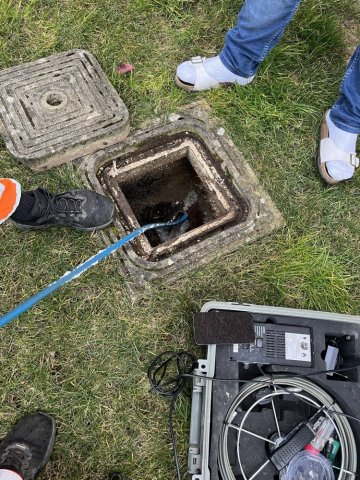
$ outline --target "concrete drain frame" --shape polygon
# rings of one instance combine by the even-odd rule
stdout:
[[[204,209],[202,221],[178,237],[158,243],[151,242],[147,236],[143,235],[120,251],[122,272],[125,276],[130,290],[134,293],[156,281],[172,283],[190,271],[196,269],[217,257],[233,252],[241,245],[255,240],[269,233],[283,224],[283,218],[267,194],[260,185],[253,172],[224,130],[210,116],[205,103],[197,102],[168,117],[150,121],[141,129],[135,131],[123,142],[104,148],[83,158],[78,164],[83,180],[89,187],[113,197],[117,207],[117,213],[114,228],[100,234],[108,245],[139,226],[138,209],[139,201],[133,187],[148,183],[153,184],[160,181],[170,183],[167,188],[155,187],[155,198],[162,201],[173,200],[174,181],[178,182],[180,192],[184,192],[189,181],[189,189],[197,188],[202,198],[207,199]],[[148,203],[149,189],[142,190],[144,206]],[[175,174],[180,169],[186,168],[184,180]]]
[[[166,185],[161,185],[158,177],[164,177],[169,180],[165,171],[184,159],[188,160],[195,174],[201,182],[200,190],[204,190],[204,196],[208,196],[214,211],[211,219],[207,222],[201,221],[199,226],[184,233],[178,237],[153,247],[145,235],[134,242],[137,253],[148,260],[157,260],[205,236],[210,232],[235,220],[238,215],[246,216],[247,206],[244,201],[240,210],[236,199],[224,183],[221,177],[209,160],[209,154],[202,144],[194,137],[188,134],[184,134],[167,139],[158,146],[132,156],[130,164],[126,157],[113,161],[112,165],[104,168],[100,175],[105,183],[105,187],[116,202],[120,215],[121,223],[129,229],[134,229],[140,226],[139,221],[129,201],[129,197],[120,186],[130,183],[130,187],[135,183],[139,185],[145,179],[152,184],[158,180],[157,190],[162,188],[163,192],[155,192],[155,196],[161,196],[162,203],[169,202],[175,197],[175,202],[180,202],[181,198]],[[182,178],[175,178],[176,182],[181,182]],[[148,198],[144,197],[145,206]],[[146,188],[141,188],[142,194]],[[176,184],[171,186],[176,188]],[[185,177],[185,181],[189,178]]]

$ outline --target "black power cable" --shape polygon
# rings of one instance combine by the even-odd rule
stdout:
[[[148,369],[148,377],[151,388],[154,392],[166,398],[172,399],[169,406],[169,430],[172,443],[177,479],[181,480],[180,466],[177,452],[176,439],[173,423],[173,416],[176,400],[186,387],[188,382],[187,376],[194,370],[197,365],[197,359],[193,353],[185,351],[176,352],[172,351],[166,351],[155,358]]]

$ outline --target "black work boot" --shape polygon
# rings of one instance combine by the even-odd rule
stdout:
[[[43,468],[48,461],[54,445],[56,428],[53,418],[43,413],[35,413],[24,417],[17,423],[6,437],[2,441],[0,445],[0,469],[5,469],[10,470],[18,474],[25,480],[32,480],[36,478],[41,468]]]
[[[78,190],[72,190],[59,194],[52,194],[43,188],[39,188],[32,192],[35,200],[34,205],[30,213],[29,218],[18,218],[16,210],[11,218],[18,228],[25,229],[42,229],[54,226],[67,226],[86,231],[103,228],[112,223],[114,212],[114,204],[110,199],[93,191],[84,189]]]

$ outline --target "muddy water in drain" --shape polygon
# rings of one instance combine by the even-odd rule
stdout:
[[[120,183],[121,188],[136,217],[141,225],[157,221],[167,221],[183,210],[183,202],[190,192],[195,192],[197,196],[197,202],[188,210],[190,222],[188,230],[194,229],[216,218],[219,214],[215,209],[203,184],[188,159],[184,157],[175,162],[158,169],[153,170],[128,182]],[[157,232],[151,231],[146,234],[151,246],[155,247],[164,241]]]

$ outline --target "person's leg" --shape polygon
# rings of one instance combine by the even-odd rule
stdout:
[[[331,109],[330,116],[331,119],[338,128],[346,132],[354,134],[360,134],[360,44],[353,54],[347,66],[340,88],[340,96]]]
[[[344,156],[343,160],[332,159],[327,162],[325,154],[323,159],[325,162],[327,172],[334,180],[339,181],[351,178],[354,174],[356,162],[356,144],[358,135],[360,132],[360,44],[355,51],[348,64],[340,89],[340,96],[331,109],[326,115],[325,121],[328,132],[328,136],[335,146],[340,151],[348,154],[348,157]]]
[[[35,203],[35,195],[30,191],[26,191],[21,193],[20,201],[15,211],[10,217],[14,220],[35,220],[36,218],[31,213],[33,210]]]
[[[54,420],[48,415],[41,413],[36,413],[24,417],[19,421],[2,441],[0,445],[0,480],[34,480],[37,476],[39,472],[49,460],[54,445],[56,429]]]
[[[264,60],[267,55],[278,42],[288,24],[294,15],[300,3],[300,0],[246,0],[239,14],[237,25],[227,33],[225,40],[225,46],[220,55],[220,59],[227,69],[237,75],[247,78],[255,75],[260,63]]]
[[[16,180],[9,178],[0,178],[0,224],[7,220],[15,211],[19,205],[21,197],[21,186]]]
[[[72,190],[59,194],[52,194],[41,188],[31,191],[21,191],[21,185],[15,180],[8,178],[0,178],[0,224],[10,218],[21,229],[42,229],[47,227],[64,225],[87,231],[103,228],[112,222],[114,214],[114,205],[111,199],[90,190]]]
[[[236,27],[230,30],[226,36],[225,46],[220,55],[204,60],[199,67],[199,60],[184,62],[178,66],[176,79],[178,86],[182,86],[181,81],[186,85],[195,85],[194,90],[201,90],[217,86],[222,83],[231,83],[246,84],[250,82],[255,74],[261,61],[264,60],[269,51],[275,46],[300,4],[300,0],[246,0],[239,14]]]
[[[114,205],[110,199],[91,190],[73,190],[60,194],[52,194],[41,188],[32,191],[22,192],[19,205],[10,218],[19,228],[26,229],[41,229],[53,226],[58,226],[62,225],[76,228],[80,230],[89,231],[95,229],[103,228],[113,221]]]

